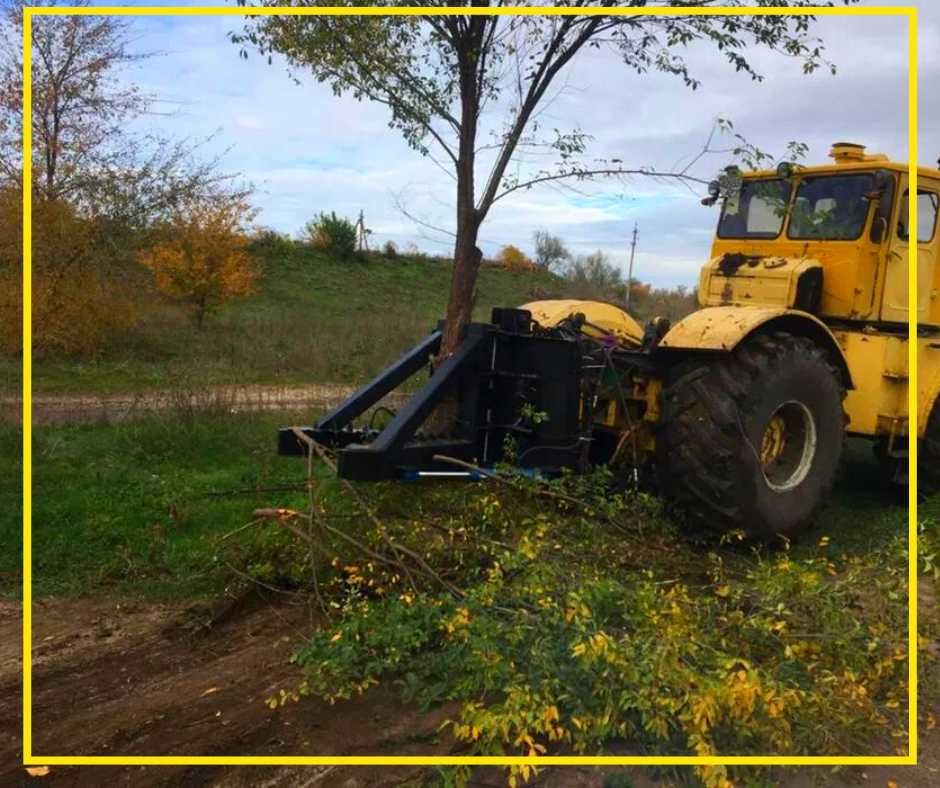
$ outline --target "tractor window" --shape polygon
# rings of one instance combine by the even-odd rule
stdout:
[[[769,179],[765,180],[745,180],[740,191],[727,197],[724,204],[718,230],[718,238],[753,238],[766,239],[775,238],[780,234],[791,190],[790,182],[782,179]]]
[[[940,198],[937,193],[925,191],[918,191],[917,205],[918,215],[918,244],[928,243],[933,239],[936,229],[938,214],[938,202]],[[898,237],[904,241],[909,241],[909,192],[905,192],[902,198],[899,211],[898,230]]]
[[[874,188],[874,178],[869,173],[831,176],[807,177],[800,183],[792,209],[788,232],[788,238],[802,240],[854,240],[860,237],[865,226],[870,204],[870,193]]]

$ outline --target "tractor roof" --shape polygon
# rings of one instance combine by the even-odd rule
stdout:
[[[833,145],[830,156],[834,161],[828,164],[798,167],[798,174],[828,174],[857,171],[869,171],[874,168],[902,172],[908,172],[908,163],[891,161],[886,155],[878,153],[868,154],[864,146],[858,144],[838,142]],[[918,174],[932,179],[940,179],[940,169],[918,165]],[[773,176],[778,173],[774,170],[755,170],[747,173],[745,177],[762,177]]]

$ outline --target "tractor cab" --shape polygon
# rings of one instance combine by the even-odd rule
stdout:
[[[907,321],[907,167],[879,154],[866,154],[864,146],[838,142],[831,151],[832,164],[804,168],[785,162],[774,171],[760,171],[743,175],[732,170],[711,186],[713,204],[722,195],[722,207],[710,260],[701,270],[699,294],[701,306],[775,306],[795,309],[831,319],[901,322]],[[938,323],[940,315],[929,315],[936,249],[933,229],[936,222],[940,185],[933,170],[921,169],[918,194],[920,250],[921,302],[918,306],[920,321]]]

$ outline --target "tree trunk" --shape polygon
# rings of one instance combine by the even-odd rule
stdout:
[[[476,244],[479,227],[474,215],[459,222],[454,254],[454,262],[449,299],[445,319],[445,325],[440,354],[440,358],[446,358],[456,350],[462,340],[464,330],[472,318],[476,295],[475,286],[482,259],[482,252]]]
[[[477,71],[480,43],[485,23],[480,16],[470,19],[463,46],[459,47],[461,111],[458,154],[456,165],[457,187],[456,234],[452,277],[439,360],[447,359],[460,346],[467,324],[471,321],[475,300],[475,287],[483,253],[477,246],[477,237],[482,217],[475,204],[475,161],[477,126],[480,104],[478,77]],[[457,392],[443,399],[428,421],[426,431],[440,436],[453,431],[457,413]]]

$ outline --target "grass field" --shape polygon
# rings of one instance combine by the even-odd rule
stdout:
[[[164,387],[251,383],[270,384],[359,382],[405,352],[443,317],[451,273],[449,262],[427,258],[386,258],[376,255],[340,261],[302,245],[257,249],[262,278],[256,294],[228,305],[199,332],[182,309],[154,295],[133,330],[116,338],[95,358],[38,358],[34,364],[33,390],[46,393],[117,392]],[[562,295],[566,283],[545,271],[513,271],[485,265],[480,274],[475,317],[487,320],[492,306],[515,306],[538,297]],[[20,358],[0,358],[0,390],[12,391],[20,387]]]
[[[187,598],[217,593],[223,588],[226,574],[214,560],[218,538],[249,520],[253,508],[298,497],[288,492],[245,494],[243,490],[302,482],[304,469],[297,461],[275,455],[275,431],[288,417],[256,413],[237,417],[207,417],[194,421],[151,419],[120,425],[81,425],[58,427],[37,432],[34,441],[34,589],[39,596],[120,593],[158,598]],[[0,428],[0,545],[0,587],[4,595],[19,594],[21,551],[19,429]]]

